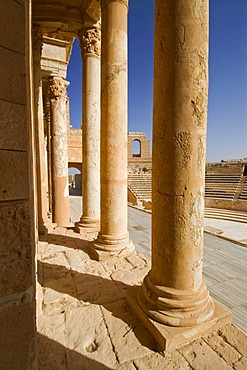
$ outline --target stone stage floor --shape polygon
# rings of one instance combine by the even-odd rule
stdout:
[[[203,274],[205,282],[210,293],[213,298],[231,310],[234,324],[247,334],[247,248],[205,233],[204,238],[204,263]],[[150,235],[151,221],[151,214],[134,208],[128,207],[128,214],[129,230],[130,236],[135,245],[137,253],[140,253],[150,260],[151,256],[151,239]],[[81,212],[81,197],[77,196],[70,197],[71,216],[73,221],[79,220]],[[235,222],[236,228],[247,229],[247,225]],[[227,230],[228,223],[232,229],[233,222],[224,221],[223,227]],[[214,220],[207,219],[207,224],[214,222]]]
[[[149,234],[150,215],[134,209],[129,209],[129,227],[132,239],[142,255],[118,256],[102,262],[93,259],[87,238],[63,228],[52,230],[44,240],[39,242],[38,249],[37,327],[38,331],[38,370],[106,370],[117,369],[128,370],[189,369],[200,370],[204,369],[221,370],[228,369],[243,370],[247,369],[247,337],[233,325],[228,325],[216,332],[206,335],[202,338],[180,348],[169,352],[160,352],[156,342],[131,311],[124,294],[129,286],[140,285],[150,266]],[[212,296],[234,310],[244,305],[246,294],[245,288],[246,274],[243,267],[246,263],[246,249],[208,235],[205,239],[205,253],[204,276]],[[234,318],[236,325],[242,326],[243,316]],[[72,200],[72,208],[77,208]]]

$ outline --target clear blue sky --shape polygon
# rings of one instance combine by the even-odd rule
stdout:
[[[207,145],[207,161],[218,161],[222,159],[247,157],[247,0],[210,0],[210,19],[209,98]],[[152,126],[153,63],[153,52],[154,0],[129,0],[129,109],[129,131],[144,131],[149,138],[151,138]],[[71,116],[71,123],[73,127],[79,127],[81,123],[81,57],[77,39],[74,44],[67,77],[71,84],[68,89],[70,98]]]

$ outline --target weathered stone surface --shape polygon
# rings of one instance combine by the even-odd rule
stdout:
[[[129,238],[127,219],[127,14],[128,10],[123,1],[119,2],[112,1],[106,2],[102,6],[102,15],[101,74],[101,137],[100,154],[101,158],[100,167],[101,177],[100,181],[101,187],[101,202],[100,231],[94,245],[96,249],[111,252],[117,252],[127,248],[133,250],[133,245]]]
[[[242,357],[238,351],[233,347],[223,340],[223,338],[216,333],[212,333],[212,334],[206,337],[205,340],[208,345],[221,357],[230,365],[237,361]]]
[[[234,369],[237,370],[246,370],[247,368],[247,357],[242,358],[239,362],[234,363]]]
[[[233,325],[228,325],[223,328],[223,329],[219,331],[219,333],[226,342],[227,342],[238,351],[238,352],[242,354],[240,355],[247,356],[247,346],[246,335],[239,330]]]
[[[1,45],[16,52],[25,55],[25,45],[24,41],[25,33],[25,23],[23,22],[25,15],[25,8],[19,3],[15,1],[9,1],[8,3],[0,2],[0,13],[3,17],[0,26],[1,41]],[[18,29],[18,32],[15,31]]]
[[[142,283],[144,278],[147,274],[149,270],[149,267],[145,267],[141,269],[125,270],[121,270],[113,272],[111,276],[112,278],[118,285],[127,287],[134,284],[139,285]]]
[[[83,182],[82,186],[83,192],[82,207],[83,213],[77,226],[79,230],[84,228],[90,232],[92,228],[97,232],[99,228],[100,210],[100,57],[99,59],[101,35],[98,28],[84,30],[80,35],[80,43],[83,60],[83,99],[82,97],[83,106],[82,110],[83,114],[82,121],[83,160],[82,164]]]
[[[30,365],[32,363],[34,354],[28,352],[33,349],[29,344],[33,342],[35,326],[34,321],[30,318],[34,317],[34,307],[28,302],[19,305],[17,304],[1,307],[0,311],[0,326],[1,330],[0,341],[0,370],[21,370],[31,368]]]
[[[4,48],[0,48],[0,59],[1,81],[2,81],[0,91],[0,99],[24,105],[26,104],[26,79],[25,58],[23,55],[13,52]],[[13,81],[13,74],[9,71],[15,71],[15,78]]]
[[[233,368],[230,366],[209,346],[203,341],[197,341],[184,347],[178,350],[178,351],[188,362],[191,367],[195,370],[218,369],[225,370],[229,370]]]
[[[88,275],[82,275],[84,274],[73,276],[77,293],[77,298],[83,301],[98,304],[103,304],[109,302],[113,302],[123,297],[121,292],[116,285],[111,279],[107,279],[100,276]]]
[[[132,313],[125,299],[122,299],[116,302],[105,304],[102,310],[109,333],[112,342],[118,359],[120,363],[126,362],[145,355],[151,353],[151,351],[157,347],[156,343],[145,328],[141,324],[137,318]]]
[[[17,292],[24,291],[33,284],[32,277],[32,261],[31,238],[30,216],[27,203],[0,206],[0,238],[1,242],[0,259],[0,295],[11,294]]]
[[[20,152],[0,150],[0,171],[1,175],[0,180],[0,201],[15,200],[25,199],[29,197],[29,193],[28,182],[26,181],[28,177],[28,156],[26,152]]]
[[[77,307],[66,312],[65,319],[65,330],[68,349],[74,350],[90,359],[96,360],[100,363],[111,367],[117,364],[116,356],[112,350],[112,345],[109,337],[107,333],[107,329],[104,320],[100,307],[95,305],[90,305],[87,307]]]
[[[26,110],[25,106],[20,105],[5,101],[0,100],[0,123],[1,127],[0,134],[0,149],[22,150],[26,150],[27,142]]]
[[[117,365],[117,370],[136,370],[136,368],[133,364],[132,362],[126,362],[128,363],[124,363],[118,366]]]
[[[181,370],[190,370],[191,368],[187,361],[186,361],[182,355],[175,351],[171,353],[170,352],[164,353],[163,354],[155,353],[148,355],[138,359],[134,360],[134,363],[138,370],[157,369]]]

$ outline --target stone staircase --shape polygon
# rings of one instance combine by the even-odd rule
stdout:
[[[206,174],[205,179],[205,197],[208,198],[233,199],[247,200],[247,176],[238,175],[232,174]],[[132,173],[128,175],[128,186],[132,193],[136,195],[139,200],[151,201],[152,189],[152,174],[132,174]]]
[[[205,179],[205,197],[208,198],[234,199],[235,199],[239,187],[242,179],[242,175],[228,174],[206,174]]]
[[[205,208],[204,215],[206,218],[210,218],[224,220],[237,222],[242,223],[247,223],[247,212],[241,211],[236,211],[224,209],[214,208]]]
[[[128,187],[137,198],[142,201],[151,201],[152,199],[152,174],[134,174],[130,173],[128,176]]]
[[[242,177],[243,181],[241,185],[241,188],[239,194],[239,199],[242,200],[247,200],[247,176],[244,176]]]

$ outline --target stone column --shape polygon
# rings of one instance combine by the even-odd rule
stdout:
[[[43,112],[42,82],[41,79],[41,66],[42,40],[42,35],[38,27],[33,26],[33,58],[34,92],[34,105],[35,139],[36,161],[36,177],[38,212],[38,230],[39,234],[46,234],[47,230],[48,221],[47,212],[48,208],[47,201],[46,173],[45,162],[45,146],[44,135]]]
[[[127,230],[127,24],[128,0],[102,0],[102,47],[101,66],[102,70],[101,75],[101,184],[101,207],[100,230],[95,245],[95,249],[111,252],[117,252],[127,248],[133,249],[133,245],[129,238],[129,234]]]
[[[175,335],[175,345],[191,340],[213,325],[214,305],[204,284],[202,277],[204,203],[204,187],[208,78],[208,0],[192,2],[188,0],[156,0],[155,25],[154,99],[153,116],[153,144],[152,209],[152,267],[138,292],[139,314],[143,309],[151,319],[166,325],[162,333],[162,325],[157,325],[151,329],[162,346]],[[166,326],[179,327],[177,331],[168,330]],[[181,327],[189,327],[187,332],[182,332]],[[154,321],[146,320],[149,324]]]
[[[100,30],[96,28],[81,30],[79,36],[83,63],[82,114],[82,176],[82,190],[83,188],[82,207],[83,212],[78,224],[76,225],[80,232],[92,232],[98,231],[99,227],[100,209],[100,41]]]
[[[70,84],[61,77],[50,77],[51,119],[51,139],[52,161],[52,206],[53,222],[57,223],[57,226],[66,227],[69,225],[69,202],[68,179],[68,154],[67,131],[66,106],[66,98],[67,100],[66,87]]]
[[[190,0],[157,0],[156,7],[154,85],[153,131],[152,224],[152,269],[144,281],[142,288],[139,293],[139,302],[150,316],[165,324],[175,326],[190,326],[209,319],[213,313],[213,306],[202,279],[203,239],[205,155],[208,83],[207,78],[208,73],[208,0],[202,0],[197,8]]]

